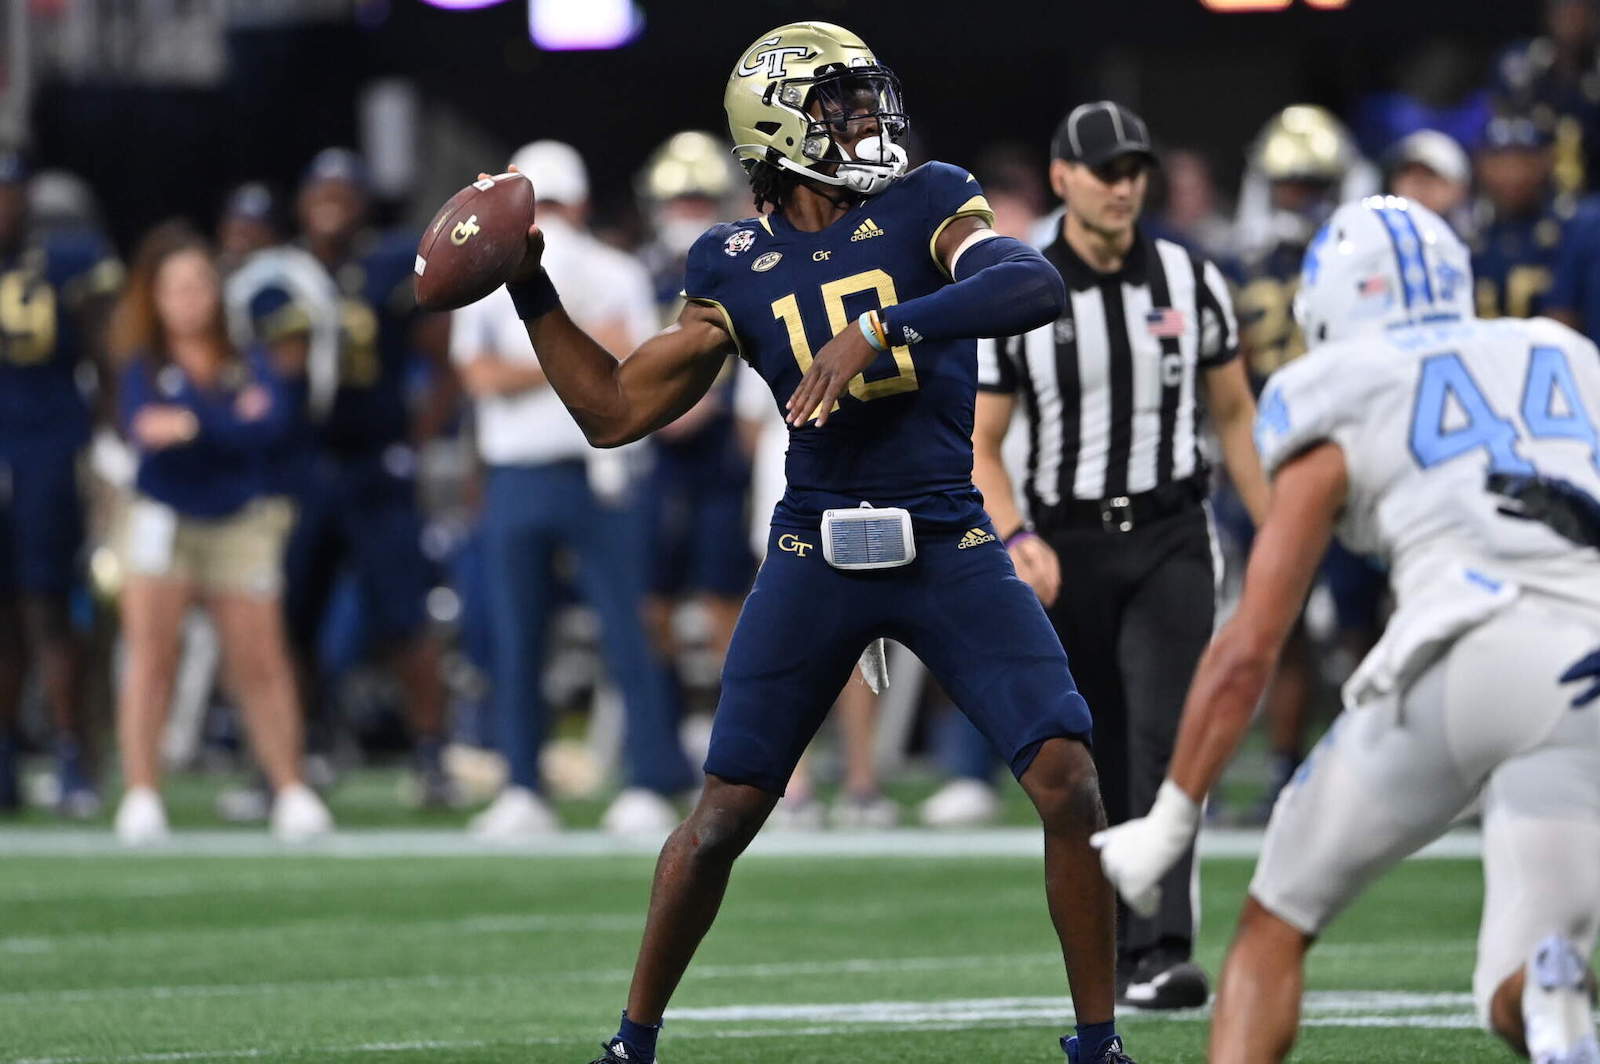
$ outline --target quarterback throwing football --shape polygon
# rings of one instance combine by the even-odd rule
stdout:
[[[1104,823],[1088,741],[1091,719],[1037,598],[1016,576],[971,481],[977,337],[1016,334],[1055,319],[1066,298],[1055,270],[1031,247],[992,232],[989,206],[971,174],[936,161],[906,173],[906,122],[897,80],[859,37],[837,26],[808,21],[775,28],[744,51],[726,85],[725,104],[732,135],[762,215],[706,231],[687,256],[684,311],[674,325],[619,361],[571,323],[538,263],[542,240],[531,227],[527,255],[507,284],[549,380],[593,444],[612,447],[638,438],[682,415],[708,390],[729,352],[736,352],[763,376],[791,424],[786,493],[773,515],[768,557],[742,610],[728,655],[701,800],[663,849],[623,1023],[598,1064],[652,1064],[663,1011],[720,905],[732,864],[758,831],[857,659],[874,639],[891,636],[915,651],[1007,760],[1045,823],[1047,897],[1067,965],[1078,1036],[1061,1040],[1071,1062],[1127,1063],[1113,1024],[1113,900],[1088,839]]]

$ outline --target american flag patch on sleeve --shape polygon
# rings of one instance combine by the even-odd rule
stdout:
[[[1175,308],[1167,307],[1154,309],[1146,312],[1145,318],[1147,329],[1150,335],[1157,338],[1171,338],[1183,336],[1188,322],[1183,312]]]

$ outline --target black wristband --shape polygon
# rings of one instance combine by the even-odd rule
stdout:
[[[542,267],[533,279],[521,282],[507,282],[506,289],[514,303],[520,320],[532,321],[560,307],[560,298],[546,271]]]

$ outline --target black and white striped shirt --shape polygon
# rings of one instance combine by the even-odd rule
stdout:
[[[1026,494],[1033,513],[1066,500],[1102,500],[1135,495],[1203,473],[1196,371],[1220,366],[1237,356],[1237,325],[1225,280],[1216,266],[1175,243],[1139,232],[1121,270],[1108,275],[1095,271],[1073,251],[1059,231],[1043,254],[1060,270],[1069,293],[1068,305],[1057,320],[1021,336],[978,343],[979,388],[990,392],[1021,393],[1031,429]]]

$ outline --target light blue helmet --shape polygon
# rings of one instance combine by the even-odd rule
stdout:
[[[1309,346],[1404,325],[1472,317],[1474,310],[1470,256],[1466,247],[1441,218],[1421,205],[1401,197],[1374,196],[1342,205],[1319,230],[1306,250],[1294,311]]]

